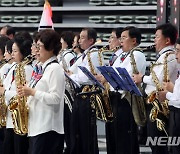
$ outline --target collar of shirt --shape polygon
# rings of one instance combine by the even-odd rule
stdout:
[[[99,50],[93,45],[91,46],[83,52],[82,56],[82,60],[84,60],[84,58],[85,58],[88,51]]]
[[[90,47],[83,51],[85,52],[82,53],[87,54],[88,51],[93,51],[91,50],[97,49],[95,45],[96,44],[91,45]]]
[[[123,52],[119,55],[120,58],[120,62],[123,62],[127,56],[128,56],[129,52]]]
[[[78,53],[77,55],[77,59],[82,56],[82,53]]]
[[[80,54],[77,54],[75,62],[82,56],[85,54],[82,53],[78,53]]]
[[[124,51],[121,49],[118,50],[114,53],[118,56]]]
[[[170,50],[174,51],[174,46],[168,46],[164,48],[157,54],[162,55],[165,51]]]
[[[64,56],[67,52],[71,52],[72,51],[73,53],[72,49],[67,49],[69,48],[65,49],[62,51],[62,56]]]
[[[109,60],[109,63],[111,67],[116,60],[118,56],[117,57],[116,53],[113,53]]]

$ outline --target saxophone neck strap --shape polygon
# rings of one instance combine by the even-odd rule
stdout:
[[[53,63],[58,63],[58,61],[56,60],[52,60],[54,61],[49,62],[44,68],[42,72],[42,74],[43,74],[48,66]]]
[[[160,54],[157,54],[156,59],[158,60],[160,56],[168,52],[173,51],[175,51],[173,49],[169,49],[167,50],[166,50]]]

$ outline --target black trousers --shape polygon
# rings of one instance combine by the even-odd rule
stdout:
[[[4,148],[4,154],[28,154],[29,143],[28,138],[25,134],[25,136],[22,136],[15,134],[13,129],[11,128],[7,129],[5,129],[5,137],[3,146]]]
[[[148,137],[152,137],[154,140],[154,137],[167,137],[164,131],[159,131],[156,124],[156,120],[155,122],[151,122],[149,118],[151,107],[152,109],[152,105],[148,105],[147,108],[147,117],[148,115],[147,124],[147,135]],[[150,145],[150,146],[152,150],[152,154],[168,154],[168,147],[166,146]],[[168,130],[168,119],[165,119],[164,117],[164,121],[166,124],[166,128],[164,129]]]
[[[73,106],[71,121],[71,154],[98,154],[99,152],[98,147],[97,136],[97,132],[96,117],[95,110],[91,108],[91,106],[89,96],[83,99],[81,96],[77,96],[74,101]]]
[[[57,132],[53,131],[49,131],[49,132],[38,135],[34,137],[30,137],[30,138],[29,142],[30,146],[29,154],[61,154],[63,153],[64,141],[64,134],[58,134]]]
[[[176,137],[178,137],[176,138],[180,137],[180,109],[174,107],[170,107],[170,112],[169,125],[170,127],[169,132],[169,136]],[[180,154],[180,145],[176,145],[178,146],[171,146],[172,152],[174,154]]]
[[[3,153],[3,149],[4,135],[5,127],[1,127],[3,128],[0,128],[0,154]]]
[[[71,116],[71,112],[69,108],[69,106],[70,105],[72,108],[72,103],[73,103],[72,99],[68,91],[66,90],[65,89],[65,94],[68,100],[68,103],[70,103],[69,105],[65,102],[64,105],[64,132],[65,132],[64,136],[65,134],[64,138],[65,136],[66,148],[64,150],[64,154],[70,154],[70,149],[71,145],[69,144],[71,144],[70,139],[70,126]]]
[[[137,126],[134,120],[134,119],[129,102],[125,99],[121,99],[121,94],[117,92],[110,92],[110,98],[113,110],[114,115],[114,119],[113,122],[110,122],[106,123],[106,136],[107,150],[107,154],[137,154],[139,153],[139,149],[137,133]]]

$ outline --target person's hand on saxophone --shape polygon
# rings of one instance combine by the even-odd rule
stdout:
[[[173,92],[174,86],[174,85],[171,81],[169,82],[163,82],[163,89],[164,89],[170,92]]]
[[[31,88],[26,85],[22,86],[24,85],[19,85],[17,88],[17,94],[20,96],[34,96],[36,91],[34,88]]]
[[[106,80],[102,74],[99,74],[95,75],[95,78],[100,82],[103,84],[107,81]]]
[[[158,99],[161,103],[162,102],[165,100],[166,100],[166,96],[167,92],[173,92],[174,84],[171,82],[163,82],[163,91],[159,91],[158,94]]]

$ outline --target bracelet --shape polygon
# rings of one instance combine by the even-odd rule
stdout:
[[[143,80],[145,76],[144,74],[142,77],[142,82],[143,84]]]

